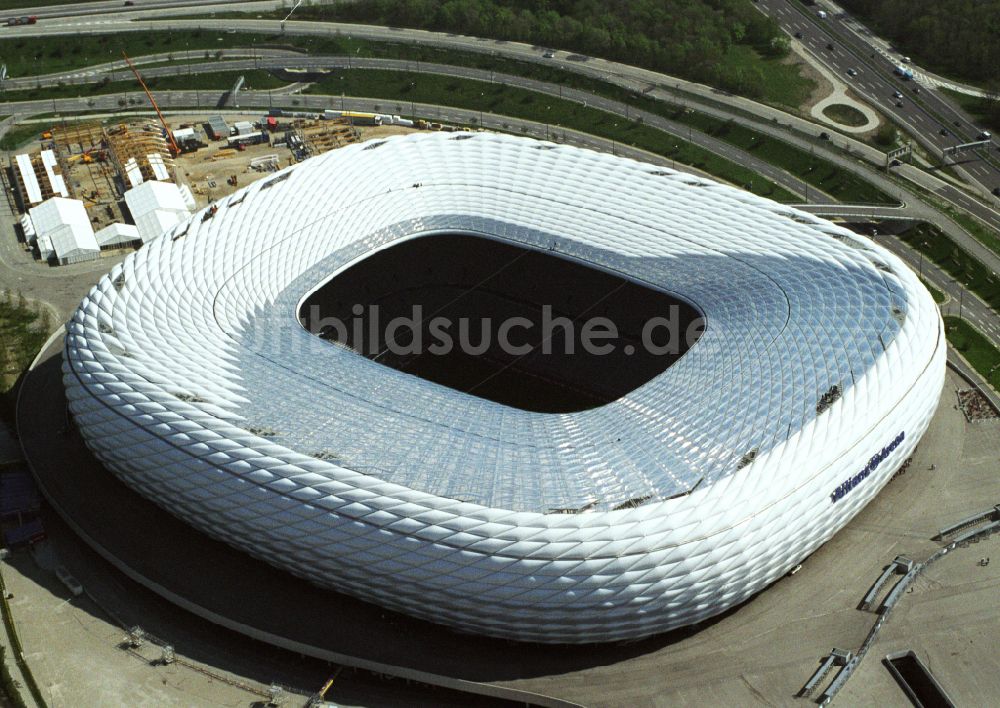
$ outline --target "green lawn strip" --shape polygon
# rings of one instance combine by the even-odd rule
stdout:
[[[839,124],[852,127],[857,127],[867,124],[867,118],[864,113],[850,105],[844,104],[832,104],[823,109],[823,113],[829,118]]]
[[[634,121],[570,101],[507,85],[443,76],[384,70],[346,70],[322,79],[307,89],[307,93],[338,96],[342,94],[386,100],[380,111],[409,115],[409,101],[476,110],[578,130],[633,146],[697,168],[737,185],[753,184],[753,193],[786,202],[799,201],[794,194],[763,178],[753,171],[681,139]]]
[[[765,56],[752,47],[744,44],[732,44],[718,61],[719,65],[727,67],[727,75],[734,84],[730,89],[739,92],[737,84],[758,87],[760,92],[752,96],[766,102],[786,107],[799,108],[816,86],[812,79],[802,76],[797,65],[778,58]],[[288,13],[284,8],[272,11],[258,12],[220,12],[211,14],[211,19],[283,19]],[[302,7],[293,16],[298,21],[337,21],[336,8]],[[690,76],[691,72],[687,66],[677,66],[666,72],[682,76]],[[178,18],[205,19],[206,14],[177,16]],[[646,66],[652,70],[665,71],[662,67]],[[340,20],[366,24],[363,20]],[[703,77],[690,77],[700,82],[704,82]],[[496,40],[501,37],[489,37]]]
[[[145,82],[151,91],[164,90],[224,90],[232,87],[238,77],[242,75],[246,78],[243,90],[266,90],[280,88],[288,85],[288,81],[282,81],[266,70],[242,70],[219,72],[186,74],[182,70],[173,76],[144,77]],[[41,88],[19,89],[7,91],[4,95],[8,101],[23,101],[81,97],[137,91],[142,91],[141,87],[133,77],[128,80],[110,81],[100,81],[89,84],[60,84]]]
[[[0,415],[13,426],[14,403],[12,387],[20,375],[29,365],[49,335],[49,312],[46,308],[36,309],[26,303],[23,297],[8,290],[1,290],[0,295]]]
[[[924,190],[920,190],[923,194],[924,200],[950,217],[978,241],[1000,256],[1000,233],[988,226],[966,212],[957,208],[951,204],[943,201]]]
[[[930,293],[937,304],[942,304],[946,298],[944,293],[938,289],[926,279],[921,278],[921,282]]]
[[[900,235],[901,240],[920,251],[957,280],[982,298],[994,310],[1000,314],[1000,277],[993,273],[954,242],[936,227],[928,223],[921,223]]]
[[[9,17],[18,17],[33,14],[30,12],[39,7],[69,4],[69,0],[0,0],[0,23],[5,23]],[[81,4],[89,2],[96,2],[99,0],[73,0],[73,4]],[[11,12],[11,10],[18,10],[21,12]]]
[[[190,33],[192,41],[199,40],[215,49],[255,46],[276,46],[301,49],[313,55],[332,55],[389,58],[454,65],[505,73],[584,90],[627,103],[707,132],[740,148],[753,150],[759,158],[787,171],[820,190],[846,202],[896,203],[893,199],[856,175],[806,151],[751,129],[698,112],[683,112],[677,106],[633,92],[609,83],[540,63],[502,58],[485,53],[467,52],[431,47],[354,39],[341,36],[323,37],[304,37],[217,33],[202,30]],[[214,57],[212,52],[192,45],[188,53],[177,37],[164,43],[164,33],[133,33],[132,44],[144,48],[144,53],[175,51],[179,60],[199,52]],[[85,50],[74,45],[60,50],[64,56],[80,56]],[[295,62],[291,57],[287,65],[294,68]],[[129,38],[130,34],[124,33],[115,37]],[[224,41],[213,44],[219,37]]]
[[[154,31],[121,32],[112,34],[28,37],[18,38],[13,31],[0,40],[0,56],[7,65],[9,76],[13,78],[76,70],[96,64],[122,60],[122,49],[131,57],[168,52],[175,52],[178,58],[213,58],[217,50],[235,47],[250,47],[255,43],[259,45],[273,38],[277,39],[282,46],[288,48],[289,41],[270,34],[235,33],[231,34],[218,30],[195,30],[180,32]]]
[[[6,132],[0,140],[0,150],[12,151],[18,148],[30,141],[37,138],[43,129],[42,125],[16,125]]]
[[[1000,131],[1000,103],[976,96],[970,95],[947,88],[942,87],[938,89],[956,103],[983,127],[996,131]]]
[[[949,342],[973,367],[995,389],[1000,391],[1000,351],[981,333],[966,321],[955,316],[944,316],[944,320],[947,338]]]

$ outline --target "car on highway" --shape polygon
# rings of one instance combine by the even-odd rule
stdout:
[[[825,132],[821,132],[818,137],[822,140],[830,140],[830,137],[829,133]]]
[[[898,90],[894,91],[893,96],[896,99],[901,99],[903,98],[903,94]]]
[[[946,128],[942,127],[939,131],[940,136],[948,136],[949,132]]]
[[[802,39],[803,37],[803,35],[801,31],[797,31],[796,33],[795,31],[794,37],[797,39]]]
[[[895,103],[896,107],[903,107],[904,104],[902,100],[897,100]]]
[[[981,131],[977,136],[977,140],[991,140],[992,136],[989,131]]]
[[[856,77],[858,74],[857,70],[853,68],[849,68],[846,72],[848,76],[852,77]]]
[[[889,163],[889,167],[897,167],[902,165],[901,161],[898,159],[894,159]]]
[[[827,43],[826,48],[827,50],[832,51],[834,50],[834,45],[831,43]]]
[[[543,53],[543,58],[545,58],[549,59],[554,58],[555,54],[556,53],[552,50],[548,50]]]
[[[997,186],[999,187],[995,187],[992,191],[992,194],[996,196],[1000,196],[1000,186]]]

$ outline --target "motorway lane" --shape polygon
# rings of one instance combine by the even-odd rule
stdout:
[[[230,61],[213,61],[174,66],[153,67],[142,70],[145,77],[173,76],[179,73],[204,73],[247,70],[258,68],[336,69],[363,68],[421,72],[503,84],[547,94],[620,116],[623,122],[641,120],[644,124],[701,147],[747,168],[812,202],[835,203],[833,198],[784,170],[730,144],[676,122],[591,93],[526,78],[484,70],[403,60],[336,57],[297,57],[290,59],[283,53],[276,58],[266,54],[255,58]],[[64,80],[96,82],[101,74],[89,71],[75,76],[54,75],[45,79],[25,78],[18,81],[26,85],[54,85]],[[37,108],[38,102],[0,104],[17,113],[29,114]]]
[[[438,121],[470,124],[482,118],[483,126],[617,154],[654,164],[675,167],[672,160],[619,143],[576,131],[554,126],[471,110],[416,103],[412,108],[419,115]],[[297,110],[321,111],[332,106],[349,110],[372,111],[377,103],[385,110],[385,99],[374,99],[313,95],[290,96],[272,92],[250,92],[240,94],[241,107],[287,107]],[[54,109],[70,113],[88,109],[102,109],[112,113],[118,110],[118,101],[124,94],[109,94],[86,99],[62,99],[28,102],[19,105],[26,110],[35,113]],[[158,91],[162,108],[197,106],[203,108],[216,108],[228,94],[216,91]],[[906,209],[888,207],[860,208],[849,205],[815,205],[808,210],[831,216],[842,214],[864,218],[896,218],[907,216]],[[1000,344],[1000,318],[972,293],[965,293],[964,303],[976,324],[996,342]],[[946,232],[957,227],[936,212],[917,202],[911,209],[910,218],[931,220],[939,224]],[[948,290],[948,282],[958,287],[946,274],[933,280],[958,300],[958,289]],[[20,280],[25,274],[45,271],[32,263],[27,270],[21,269]],[[143,103],[144,97],[137,92],[128,95]],[[789,175],[780,176],[779,184],[785,185]],[[99,265],[91,264],[86,270],[101,269]],[[686,166],[677,166],[683,171],[696,172]],[[929,265],[925,263],[925,272],[931,272]],[[915,264],[915,255],[908,260]],[[905,251],[910,250],[896,242]]]
[[[653,72],[598,60],[582,61],[574,57],[557,54],[556,63],[563,68],[572,69],[584,74],[610,80],[629,89],[639,91],[653,87],[653,96],[678,103],[688,104],[711,115],[725,119],[732,118],[748,124],[755,129],[775,136],[808,150],[814,150],[826,159],[859,173],[891,194],[900,194],[900,187],[876,173],[864,170],[852,160],[828,148],[828,143],[817,141],[810,142],[784,131],[778,115],[788,120],[790,125],[806,126],[805,130],[815,130],[816,126],[765,106],[735,97],[726,96],[724,100],[742,108],[752,107],[773,118],[773,122],[756,122],[698,101],[682,98],[659,83],[649,83],[650,78],[670,79]],[[417,30],[404,30],[361,25],[331,25],[323,23],[288,23],[289,32],[308,35],[328,35],[334,31],[343,31],[367,38],[405,40],[509,55],[544,63],[536,49],[522,44],[506,42],[501,43],[469,37],[451,36]],[[947,199],[950,195],[961,195],[965,207],[988,224],[1000,228],[1000,213],[970,200],[961,193],[923,171],[904,165],[905,175]],[[992,270],[1000,272],[1000,256],[984,247],[956,225],[946,220],[945,231]],[[846,151],[877,160],[881,153],[862,143],[847,138],[843,140]],[[234,23],[242,30],[261,32],[277,24],[273,21],[240,20]],[[769,178],[782,183],[784,174],[770,166],[761,168]],[[687,89],[709,91],[719,104],[719,93],[700,85],[677,82]],[[178,20],[171,24],[181,27],[199,27],[206,23],[199,21]],[[71,19],[62,29],[51,27],[40,32],[69,31],[77,20]],[[941,222],[933,216],[938,213],[924,207],[922,218]],[[915,196],[904,194],[903,199],[916,208],[921,207]],[[450,67],[457,75],[472,76],[471,71]],[[141,29],[136,25],[124,23],[122,28]],[[34,109],[44,102],[28,103]],[[209,23],[213,27],[220,26],[220,21]],[[607,109],[615,111],[615,107],[604,104]],[[38,32],[36,25],[27,30]],[[420,63],[414,62],[412,68],[419,67]],[[47,102],[42,110],[49,110]],[[615,67],[613,72],[604,67]],[[733,148],[727,146],[730,156]]]
[[[225,5],[241,4],[239,11],[248,10],[272,9],[281,6],[281,2],[243,2],[243,0],[184,0],[134,0],[134,5],[126,8],[122,0],[101,0],[94,2],[83,2],[33,7],[29,6],[4,11],[0,11],[1,17],[36,16],[40,22],[53,18],[72,17],[112,13],[124,14],[152,10],[172,10],[188,8],[221,12],[235,10]]]
[[[912,81],[905,81],[893,74],[897,62],[870,47],[861,37],[838,16],[832,14],[825,20],[819,19],[814,12],[817,8],[805,8],[793,0],[758,0],[758,8],[775,18],[790,35],[801,34],[800,42],[815,56],[882,112],[890,115],[907,129],[927,148],[937,156],[944,147],[974,141],[981,129],[975,125],[958,109],[938,92],[927,88],[922,89],[918,97],[914,90],[919,87]],[[987,192],[1000,185],[1000,169],[984,160],[969,160],[954,168],[958,172],[963,173]],[[852,69],[858,72],[856,77],[849,77],[847,72]],[[898,91],[903,99],[897,99],[893,94]],[[943,136],[939,133],[942,128],[949,134]],[[994,142],[992,153],[996,153],[997,148]]]
[[[835,134],[829,143],[815,140],[819,133],[829,129],[772,107],[725,93],[710,87],[685,81],[659,73],[607,60],[560,52],[552,59],[542,59],[540,48],[525,44],[420,30],[341,23],[295,22],[281,23],[275,20],[167,20],[172,10],[155,10],[145,14],[146,19],[162,18],[155,22],[136,22],[98,15],[96,20],[73,18],[53,21],[45,27],[33,26],[19,29],[29,35],[106,32],[112,30],[131,31],[169,28],[175,31],[187,29],[230,29],[273,36],[283,30],[288,35],[313,36],[346,35],[377,41],[407,42],[427,46],[436,46],[508,57],[539,63],[550,63],[562,69],[610,82],[637,91],[653,89],[656,97],[681,103],[696,101],[698,110],[704,110],[706,105],[726,104],[727,118],[740,115],[756,129],[767,133],[770,128],[780,127],[814,138],[811,147],[821,153],[835,147],[859,156],[879,166],[884,165],[884,154],[864,143]],[[948,199],[959,190],[946,188],[947,183],[914,168],[906,174],[928,189]],[[985,204],[971,206],[974,215],[995,228],[1000,229],[1000,212]]]
[[[350,30],[355,32],[360,36],[371,36],[377,39],[401,39],[400,34],[406,35],[406,39],[412,39],[409,35],[415,33],[422,36],[421,40],[426,42],[453,45],[468,50],[471,44],[479,51],[483,51],[483,44],[489,45],[494,53],[515,54],[520,53],[522,58],[531,58],[538,62],[537,49],[514,43],[497,43],[475,38],[451,36],[441,42],[443,36],[425,32],[365,26],[351,26]],[[617,83],[628,86],[631,81],[633,87],[656,85],[648,82],[650,77],[672,80],[671,77],[667,77],[643,70],[593,59],[593,64],[587,67],[588,71],[580,72],[613,80]],[[330,27],[317,27],[315,23],[289,23],[290,33],[293,24],[295,33],[308,34],[330,34]],[[260,31],[268,26],[275,25],[275,21],[239,21],[240,28],[254,31]],[[198,104],[206,97],[206,92],[188,92],[188,94],[181,93],[178,100],[187,104]],[[734,97],[727,97],[726,99],[739,104],[744,108],[749,104],[765,113],[780,114],[788,118],[787,114]],[[579,68],[581,59],[566,55],[562,55],[560,64],[565,68]],[[570,138],[580,144],[592,146],[599,145],[601,141],[588,136],[574,136]],[[957,229],[961,235],[968,236],[956,226],[945,220],[946,223],[942,225],[946,232],[955,237],[953,232]],[[61,29],[53,27],[53,31],[62,32],[79,31],[80,27],[71,23]],[[940,215],[929,209],[930,213],[919,218],[927,218],[940,224]],[[44,101],[36,103],[35,110],[48,110],[51,102]],[[682,83],[688,88],[707,89],[705,87],[678,82],[678,88]],[[181,21],[177,24],[199,26],[201,22]],[[971,208],[977,208],[982,211],[982,205],[966,200]],[[455,120],[442,113],[439,108],[439,113],[443,120]],[[993,218],[996,214],[987,209],[986,219]],[[718,100],[718,92],[711,89],[708,89]],[[603,71],[605,66],[613,66],[614,70]],[[754,128],[760,130],[761,125],[751,122]],[[82,106],[77,104],[76,110],[83,110]],[[467,115],[475,115],[476,111],[470,111]],[[145,29],[133,26],[129,29]],[[211,25],[217,27],[220,23],[216,22]],[[578,62],[575,67],[571,62]],[[344,29],[343,25],[335,26]],[[113,110],[114,106],[106,106]],[[45,34],[48,30],[38,33]],[[977,241],[972,245],[978,245]]]

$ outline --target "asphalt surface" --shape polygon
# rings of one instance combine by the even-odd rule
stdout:
[[[831,646],[857,649],[877,617],[857,609],[858,602],[886,562],[899,553],[922,559],[938,548],[931,538],[937,529],[995,502],[996,421],[970,425],[954,407],[954,390],[968,386],[951,375],[935,418],[905,475],[893,480],[846,528],[812,555],[794,577],[782,579],[744,605],[699,626],[632,643],[579,647],[518,644],[459,634],[343,596],[321,590],[207,538],[120,483],[93,458],[75,431],[53,432],[53,420],[64,421],[64,398],[57,344],[27,378],[17,414],[26,455],[47,496],[78,533],[130,576],[200,615],[211,611],[215,622],[239,623],[239,632],[300,643],[296,650],[340,663],[415,678],[418,670],[444,686],[454,679],[477,683],[466,690],[490,690],[484,683],[555,697],[553,701],[525,696],[533,702],[554,704],[559,699],[595,705],[705,705],[788,704]],[[922,621],[936,628],[950,622],[950,634],[937,650],[963,652],[942,666],[958,703],[979,706],[998,690],[997,657],[988,638],[996,633],[995,593],[987,592],[996,572],[985,575],[972,562],[980,551],[956,550],[955,580],[916,591],[938,593],[904,599],[886,628],[913,612],[908,640],[933,650],[937,636],[920,628]],[[855,677],[847,686],[879,705],[904,705],[901,692]],[[947,598],[963,592],[970,577],[987,583],[959,614],[952,612]],[[981,679],[973,682],[960,682],[971,661],[982,666]],[[978,638],[974,648],[965,644],[968,635]],[[937,599],[943,604],[930,608],[924,601]],[[875,655],[861,665],[878,666]]]
[[[920,201],[915,194],[905,189],[903,182],[873,170],[838,151],[819,149],[808,139],[772,125],[749,123],[758,131],[820,154],[830,161],[862,177],[903,202],[903,208],[835,206],[833,199],[783,170],[729,144],[675,122],[593,94],[552,84],[492,71],[401,60],[295,56],[286,51],[265,50],[246,58],[146,68],[144,74],[151,77],[187,72],[194,73],[289,67],[315,69],[377,68],[425,72],[509,84],[563,98],[619,115],[625,120],[640,118],[648,125],[694,143],[739,164],[744,165],[822,208],[809,207],[811,211],[828,216],[925,220],[939,225],[950,237],[995,272],[1000,272],[1000,256],[973,238],[951,219]],[[311,107],[317,110],[339,104],[372,111],[376,105],[387,111],[386,100],[343,99],[305,95],[289,99],[286,88],[265,94],[244,91],[239,97],[245,106]],[[108,95],[82,99],[50,99],[0,104],[1,111],[25,115],[47,111],[71,113],[82,110],[102,108],[113,112],[118,106],[118,96]],[[638,159],[676,166],[673,162],[642,152],[629,151],[627,146],[555,127],[521,121],[524,133],[549,138],[564,132],[573,144],[634,155]],[[485,120],[484,125],[502,128],[512,122],[496,116],[484,116],[481,112],[420,105],[420,116],[470,123]],[[193,104],[199,107],[222,106],[225,95],[214,91],[158,92],[165,107]],[[57,73],[31,80],[46,85],[68,82],[92,83],[107,73],[121,69],[115,62],[74,72]],[[940,196],[957,190],[913,167],[908,174]],[[688,101],[679,101],[716,117],[748,122],[741,116],[735,116],[717,107]],[[969,296],[970,307],[982,307],[982,320],[999,319],[974,294]],[[142,105],[145,98],[137,91],[126,100]],[[991,326],[983,330],[995,342],[997,327]],[[402,100],[403,112],[414,113],[415,107]],[[973,208],[982,206],[960,194]],[[663,98],[677,102],[675,95]]]
[[[825,20],[818,17],[819,6],[808,8],[793,0],[758,0],[757,7],[775,19],[785,31],[799,39],[803,46],[879,110],[892,118],[910,132],[935,156],[939,156],[944,148],[975,141],[982,129],[940,92],[894,74],[894,69],[902,63],[902,56],[884,54],[872,46],[861,33],[867,31],[857,20],[838,13],[830,13]],[[988,191],[1000,186],[1000,168],[982,159],[964,161],[953,168]],[[994,162],[997,157],[998,145],[995,139],[990,149]],[[848,71],[855,71],[858,75],[850,76]],[[895,97],[896,92],[902,93],[902,98]],[[958,159],[970,157],[971,152]],[[919,95],[913,91],[920,87]],[[944,128],[946,135],[939,133]]]

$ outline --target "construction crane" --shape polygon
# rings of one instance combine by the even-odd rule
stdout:
[[[176,157],[181,152],[165,119],[152,94],[145,83],[136,67],[132,61],[123,50],[122,55],[146,94],[162,125],[167,139],[172,156]]]

